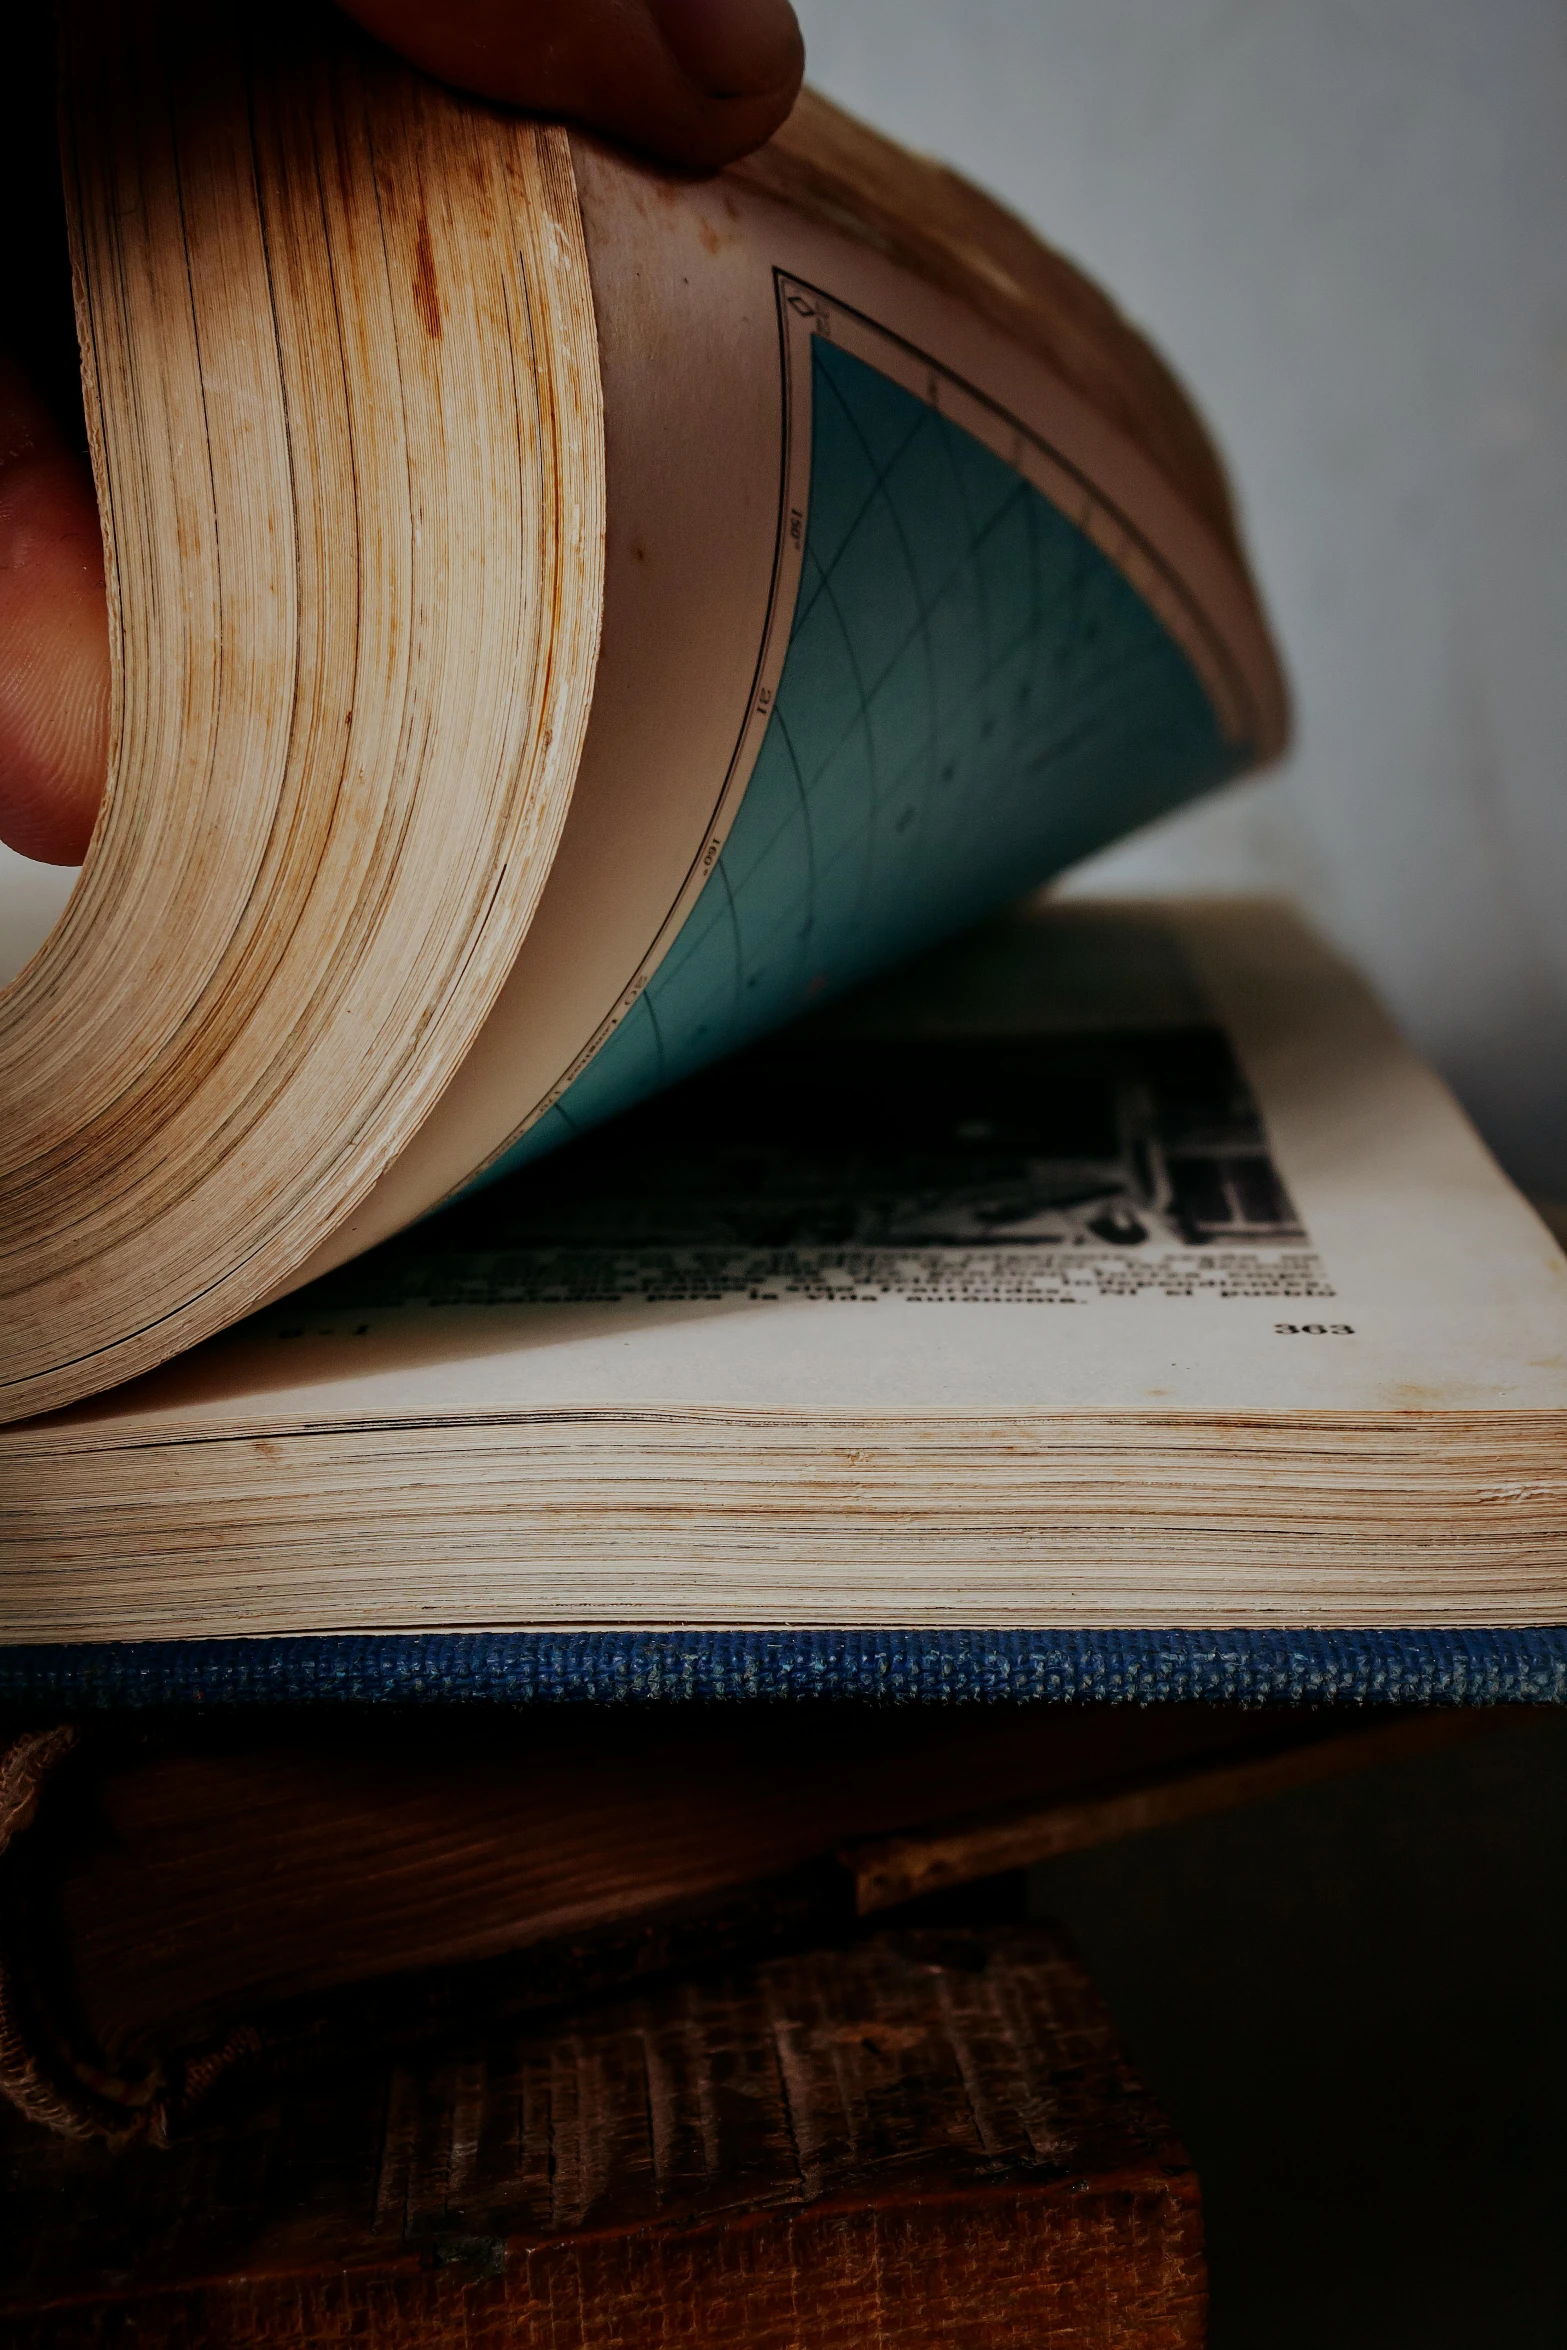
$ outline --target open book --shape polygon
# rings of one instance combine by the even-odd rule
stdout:
[[[983,197],[810,100],[761,155],[701,185],[670,181],[577,135],[456,98],[389,60],[323,10],[67,0],[62,12],[65,155],[88,415],[105,531],[116,686],[110,791],[82,878],[56,931],[0,1000],[0,1415],[46,1411],[133,1376],[398,1230],[475,1180],[516,1166],[966,923],[1104,841],[1279,748],[1285,698],[1212,449],[1177,386],[1101,295]]]
[[[532,1627],[1534,1625],[1567,1618],[1567,1259],[1355,979],[1276,906],[1223,903],[1146,909],[1064,904],[1014,916],[647,1103],[115,1394],[0,1433],[0,1632],[11,1645]]]

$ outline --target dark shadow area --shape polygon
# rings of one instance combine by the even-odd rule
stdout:
[[[1567,1715],[1537,1715],[1472,1744],[1343,1778],[1242,1811],[1168,1828],[1040,1867],[1030,1876],[1030,1911],[1064,1922],[1196,2162],[1203,2185],[1212,2279],[1212,2350],[1478,2350],[1552,2350],[1567,2338]]]
[[[0,202],[8,229],[5,271],[5,311],[0,326],[0,348],[15,356],[46,400],[67,439],[86,452],[86,438],[56,123],[53,17],[48,7],[6,10],[6,72],[0,84]]]

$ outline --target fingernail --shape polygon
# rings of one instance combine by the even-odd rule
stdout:
[[[647,0],[650,10],[667,46],[684,72],[706,94],[715,97],[752,97],[771,93],[800,72],[804,46],[790,0]]]

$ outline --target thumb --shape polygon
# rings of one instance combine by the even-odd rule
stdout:
[[[9,360],[0,356],[0,839],[24,854],[49,862],[75,864],[85,852],[103,785],[107,759],[109,663],[100,526],[90,478],[82,458],[65,443],[46,404]]]
[[[365,28],[436,77],[497,100],[575,119],[663,161],[694,169],[715,168],[761,144],[784,121],[798,91],[805,56],[790,0],[457,0],[435,12],[426,0],[344,0],[348,10]],[[30,857],[69,865],[85,853],[106,771],[109,670],[99,523],[86,467],[62,437],[48,406],[10,361],[0,355],[0,839]]]
[[[349,15],[433,75],[494,99],[578,121],[659,160],[692,169],[713,169],[759,146],[785,119],[798,92],[804,68],[803,42],[790,0],[456,0],[436,10],[425,0],[341,0]]]

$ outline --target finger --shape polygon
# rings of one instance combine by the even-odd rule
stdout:
[[[0,357],[0,839],[27,856],[65,865],[80,862],[92,829],[106,773],[109,706],[109,658],[100,523],[85,461],[67,445],[42,399],[10,361]]]
[[[655,157],[689,168],[714,168],[762,144],[788,115],[803,73],[803,44],[789,0],[461,0],[435,14],[424,0],[344,0],[359,22],[426,70],[483,95],[583,122]],[[99,526],[88,472],[38,395],[10,363],[0,358],[0,838],[24,853],[52,862],[75,863],[86,850],[106,771],[109,674]]]
[[[365,28],[437,77],[495,99],[581,122],[660,160],[695,169],[713,169],[761,145],[784,120],[797,96],[804,67],[803,41],[789,0],[458,0],[435,11],[426,0],[341,0]]]

